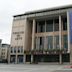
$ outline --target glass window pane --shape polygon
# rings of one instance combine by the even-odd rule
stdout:
[[[59,19],[55,19],[54,22],[54,31],[59,31]]]
[[[46,23],[46,32],[52,32],[53,30],[53,20],[48,20]]]
[[[14,49],[14,53],[16,53],[16,46]]]
[[[23,51],[23,47],[21,47],[21,54]]]
[[[39,37],[37,40],[39,41],[38,44],[39,42],[38,46],[39,44],[39,49],[42,50],[44,49],[44,37]],[[38,39],[39,39],[40,40],[38,40]]]
[[[59,48],[59,36],[55,36],[54,39],[54,48]]]
[[[63,30],[67,30],[67,18],[63,18]]]
[[[53,47],[53,36],[48,36],[48,47],[47,45],[48,49],[52,49]]]
[[[38,24],[37,28],[38,32],[45,32],[45,21],[39,21]]]
[[[67,50],[68,46],[68,40],[67,35],[64,35],[63,38],[63,48],[66,48]]]

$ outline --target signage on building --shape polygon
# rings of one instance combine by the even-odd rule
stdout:
[[[16,35],[15,41],[16,40],[20,40],[21,39],[22,40],[21,34],[25,33],[23,32],[25,31],[21,31],[19,32],[14,32],[12,33]]]

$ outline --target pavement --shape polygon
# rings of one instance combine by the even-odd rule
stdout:
[[[0,64],[0,72],[72,72],[72,68],[68,67],[71,65],[54,65],[50,64],[52,65],[48,64]]]

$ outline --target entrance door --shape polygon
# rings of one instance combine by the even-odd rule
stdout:
[[[19,58],[17,59],[18,63],[23,63],[23,56],[22,55],[17,57]]]
[[[11,63],[15,63],[15,55],[13,56],[11,56],[10,61]]]

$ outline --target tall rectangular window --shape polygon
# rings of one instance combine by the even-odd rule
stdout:
[[[37,43],[38,40],[37,39],[39,38],[35,37],[35,48],[33,49],[38,49],[38,41]]]
[[[14,49],[14,53],[16,53],[16,48],[17,50],[16,46]]]
[[[54,36],[54,48],[59,48],[59,36],[57,35],[58,36]]]
[[[67,18],[63,18],[63,30],[67,30]]]
[[[19,45],[18,47],[18,53],[20,53],[20,49],[21,49]]]
[[[46,23],[46,32],[53,32],[53,20],[48,20]]]
[[[11,53],[13,53],[13,47],[11,47]]]
[[[63,48],[68,49],[68,39],[67,35],[63,35]]]
[[[39,25],[37,27],[37,31],[40,32],[45,32],[45,21],[39,21],[37,25]]]
[[[37,46],[39,50],[43,50],[44,48],[44,37],[40,37],[37,39],[38,41],[37,40],[38,44],[37,45],[39,46]]]
[[[23,46],[21,46],[21,53],[23,53]]]
[[[37,26],[38,22],[36,22],[36,26],[35,31],[37,34]]]
[[[54,22],[54,31],[59,31],[59,19],[55,19]]]
[[[53,36],[48,36],[48,43],[47,47],[48,49],[52,49],[53,47]]]

